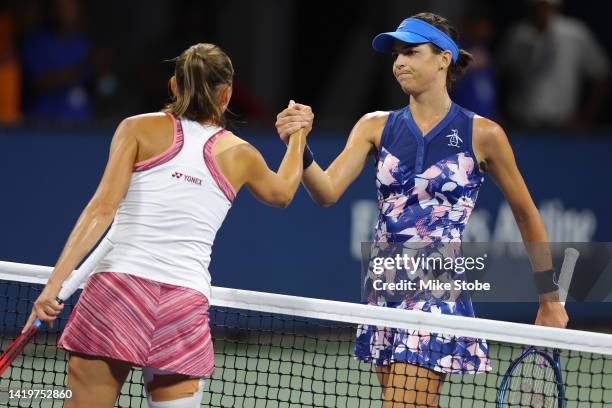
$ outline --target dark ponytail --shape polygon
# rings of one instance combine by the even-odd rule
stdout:
[[[424,21],[438,29],[446,34],[456,43],[458,42],[458,34],[456,30],[446,18],[433,13],[426,12],[417,14],[411,17]],[[448,71],[446,83],[448,89],[451,89],[453,84],[467,69],[473,58],[470,53],[460,48],[459,56],[456,62],[451,62]],[[430,43],[433,51],[437,53],[443,52],[444,51],[435,45]]]
[[[222,107],[219,100],[219,86],[224,85],[231,86],[234,72],[231,60],[220,48],[212,44],[201,43],[192,46],[183,52],[179,57],[175,58],[175,75],[177,87],[177,91],[171,103],[166,106],[164,110],[178,117],[183,117],[196,121],[208,121],[223,127],[225,123]]]

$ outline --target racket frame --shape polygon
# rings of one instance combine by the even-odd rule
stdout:
[[[498,392],[497,403],[497,408],[503,408],[503,400],[508,389],[512,373],[524,359],[533,354],[539,355],[545,359],[553,369],[555,373],[555,380],[558,391],[558,408],[565,408],[565,389],[560,362],[560,349],[553,349],[553,355],[552,357],[545,351],[532,347],[528,347],[509,367],[504,376]],[[560,298],[561,303],[565,306],[569,288],[574,271],[575,265],[579,256],[579,252],[573,248],[566,248],[564,252],[564,259],[558,279],[555,283],[559,286]]]
[[[529,347],[515,360],[514,360],[506,372],[504,376],[498,392],[498,397],[497,408],[503,408],[504,398],[508,389],[510,382],[513,373],[523,360],[530,356],[535,354],[544,358],[545,360],[554,371],[555,377],[555,383],[558,393],[558,408],[565,408],[565,390],[560,363],[560,349],[553,349],[553,356],[542,350],[533,347]]]

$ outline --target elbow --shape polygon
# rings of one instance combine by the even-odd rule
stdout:
[[[541,224],[542,220],[540,214],[538,210],[535,205],[529,208],[521,209],[514,211],[514,216],[515,220],[518,225],[522,225]]]
[[[310,195],[313,199],[320,207],[325,208],[331,207],[333,205],[338,201],[339,197],[338,195],[331,193],[327,193],[329,194],[324,194],[316,196],[314,195]]]
[[[279,202],[277,203],[277,207],[280,208],[284,208],[282,209],[288,208],[292,200],[284,200],[286,201]]]
[[[268,204],[278,208],[287,208],[291,203],[293,199],[293,195],[288,192],[277,192],[279,193],[275,194],[272,200],[268,201]]]
[[[524,240],[534,242],[548,241],[546,228],[538,211],[533,211],[522,213],[515,213],[515,220],[519,230]]]
[[[296,179],[294,183],[287,183],[283,184],[281,188],[276,189],[273,195],[272,205],[279,208],[287,208],[291,204],[299,186],[299,179]]]
[[[325,200],[320,200],[316,203],[321,207],[324,208],[328,208],[335,204],[338,201],[334,199],[327,199]]]
[[[116,212],[118,205],[114,203],[109,202],[100,200],[96,200],[89,203],[87,207],[87,211],[93,218],[102,219],[112,219]]]
[[[341,193],[337,191],[334,187],[332,183],[324,188],[306,188],[312,200],[319,206],[323,208],[327,208],[332,206],[340,199]]]
[[[279,202],[278,200],[277,206],[280,208],[286,208],[290,205],[293,200],[294,196],[293,194],[288,194],[281,197],[279,197]]]

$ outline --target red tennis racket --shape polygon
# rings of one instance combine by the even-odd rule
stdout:
[[[61,304],[73,294],[84,280],[88,277],[99,262],[112,248],[112,244],[109,240],[105,238],[85,261],[78,270],[74,271],[64,283],[60,292],[56,299]],[[23,333],[13,341],[10,345],[0,356],[0,377],[8,369],[17,356],[19,356],[26,346],[35,336],[37,332],[42,325],[41,321],[37,319],[28,330]]]

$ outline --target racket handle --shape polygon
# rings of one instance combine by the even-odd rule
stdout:
[[[32,323],[32,327],[33,327],[37,330],[41,328],[43,324],[43,322],[41,320],[37,319]],[[64,302],[59,302],[59,300],[60,299],[56,298],[60,304]]]
[[[576,249],[572,248],[566,248],[564,252],[564,258],[560,273],[559,278],[557,283],[559,288],[559,299],[562,304],[565,305],[568,294],[568,290],[571,282],[574,271],[575,266],[577,261],[579,257],[579,253]]]
[[[99,244],[86,260],[82,263],[80,268],[72,272],[68,279],[65,280],[59,293],[57,299],[60,304],[71,296],[91,273],[99,262],[108,254],[113,247],[112,243],[108,238],[104,237]]]
[[[84,261],[79,269],[74,271],[70,274],[69,278],[65,280],[59,293],[55,300],[60,304],[63,304],[65,300],[69,298],[78,288],[85,279],[89,276],[96,266],[110,251],[113,247],[112,242],[105,237],[85,261]],[[33,322],[33,326],[37,330],[42,326],[42,322],[38,319]]]

